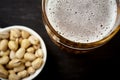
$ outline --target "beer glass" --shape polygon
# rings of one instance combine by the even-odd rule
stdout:
[[[44,24],[48,34],[53,42],[60,47],[60,48],[69,52],[76,53],[83,53],[88,52],[97,48],[103,45],[113,38],[120,28],[119,23],[120,25],[120,11],[119,0],[42,0],[42,16]]]

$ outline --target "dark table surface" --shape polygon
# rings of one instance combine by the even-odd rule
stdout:
[[[109,42],[103,46],[97,49],[96,50],[86,54],[79,54],[77,55],[72,53],[68,53],[63,51],[54,44],[49,37],[45,29],[44,25],[42,21],[41,4],[41,0],[0,0],[0,27],[4,28],[5,27],[13,25],[22,25],[27,26],[31,28],[41,35],[46,44],[47,49],[47,53],[48,57],[47,56],[47,61],[43,70],[34,80],[49,80],[47,79],[54,80],[80,80],[97,79],[95,80],[102,79],[108,79],[112,78],[115,80],[115,78],[119,78],[120,76],[120,32],[118,32],[114,38]]]

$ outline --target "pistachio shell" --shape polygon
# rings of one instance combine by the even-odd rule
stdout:
[[[17,74],[20,78],[24,78],[28,76],[28,74],[26,70],[22,70],[24,71],[17,72],[19,73]]]
[[[22,63],[23,62],[19,59],[15,59],[17,58],[13,59],[8,63],[9,68],[10,67],[16,67],[21,65]]]
[[[9,54],[10,59],[12,59],[16,58],[15,53],[15,51],[11,50],[10,55]]]
[[[30,75],[34,73],[35,73],[35,69],[33,67],[29,67],[27,70]]]
[[[0,50],[3,51],[7,50],[8,46],[8,40],[4,39],[5,40],[1,40],[0,45]]]
[[[37,57],[39,57],[43,58],[43,53],[42,49],[37,49],[35,53],[36,58]]]
[[[43,62],[43,59],[39,58],[35,59],[32,63],[32,67],[35,69],[36,69],[40,68]]]
[[[23,39],[21,43],[21,47],[26,49],[27,48],[31,45],[30,41],[27,39]]]
[[[0,56],[8,56],[10,52],[10,50],[5,50],[7,51],[0,51]]]
[[[10,49],[16,51],[18,48],[18,44],[14,41],[9,41],[8,46]]]
[[[8,76],[8,72],[0,63],[0,77],[5,78],[9,77]]]
[[[14,72],[19,72],[24,70],[25,69],[25,65],[23,64],[19,65],[21,66],[16,67],[12,70],[14,70]]]
[[[14,73],[9,74],[9,78],[8,76],[9,80],[20,80],[20,77]]]
[[[32,61],[36,58],[34,54],[30,53],[25,53],[24,58],[25,60]]]
[[[1,32],[0,35],[0,39],[8,39],[9,37],[9,32]]]
[[[37,45],[39,43],[39,39],[36,37],[32,35],[32,36],[29,37],[29,40],[33,45]]]
[[[32,62],[29,61],[25,62],[25,66],[28,67],[32,66],[31,65],[31,63]]]
[[[34,53],[35,50],[34,47],[29,47],[27,50],[28,53]]]
[[[18,50],[15,55],[16,55],[16,57],[20,59],[23,58],[23,57],[25,53],[25,49],[23,48],[22,48],[18,49]]]
[[[0,64],[7,64],[9,61],[9,57],[8,56],[4,56],[0,58]]]
[[[22,38],[27,39],[30,35],[31,34],[26,31],[22,30],[21,34],[22,32]]]

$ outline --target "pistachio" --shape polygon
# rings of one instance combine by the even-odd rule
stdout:
[[[16,57],[20,59],[21,57],[22,59],[25,53],[25,49],[23,48],[21,48],[19,49],[18,50],[15,55],[16,55]]]
[[[29,67],[27,70],[29,74],[31,74],[35,73],[35,69],[33,67]]]
[[[32,35],[33,36],[31,36],[28,38],[30,42],[34,45],[37,45],[39,42],[38,38]]]
[[[0,51],[0,56],[8,56],[10,52],[10,50],[5,50],[7,51]]]
[[[10,36],[12,36],[16,38],[20,37],[21,35],[20,30],[18,29],[11,29],[10,32]]]
[[[14,41],[9,41],[8,46],[11,50],[16,51],[18,48],[18,44]]]
[[[24,71],[17,72],[19,73],[17,74],[20,78],[24,78],[28,76],[28,74],[26,70],[22,70]]]
[[[15,71],[13,70],[8,70],[9,74],[15,73]]]
[[[36,69],[40,68],[43,62],[43,59],[39,58],[35,59],[32,63],[32,67],[35,69]]]
[[[34,49],[36,50],[40,48],[41,47],[40,44],[36,44],[38,45],[33,45]]]
[[[26,39],[31,35],[26,31],[22,30],[21,34],[22,32],[22,38]]]
[[[23,62],[19,59],[15,58],[16,59],[12,59],[8,64],[9,67],[16,67],[21,65],[22,63]]]
[[[25,65],[23,64],[19,65],[21,66],[16,67],[12,70],[14,70],[14,72],[19,72],[25,69]]]
[[[29,47],[27,50],[28,53],[34,53],[35,50],[34,47]]]
[[[21,43],[21,47],[26,49],[27,48],[31,45],[30,41],[27,39],[23,39]]]
[[[25,66],[28,67],[32,66],[31,65],[31,63],[32,62],[29,61],[25,62]]]
[[[8,76],[9,80],[20,80],[20,77],[14,73],[9,74],[9,78]]]
[[[4,56],[0,58],[0,64],[7,64],[9,61],[9,57],[8,56]]]
[[[10,55],[9,54],[10,59],[14,59],[16,56],[15,55],[15,51],[11,50]]]
[[[9,32],[1,32],[0,35],[0,39],[8,39],[9,37]]]
[[[34,54],[30,53],[25,53],[24,58],[25,60],[32,61],[36,58]]]
[[[8,72],[0,63],[0,77],[5,78],[9,77],[8,76]]]
[[[16,29],[11,29],[10,32],[10,40],[14,40],[15,42],[16,38],[19,38],[21,35],[20,30]]]
[[[4,39],[2,41],[1,39],[0,46],[0,50],[4,51],[7,50],[8,46],[8,40]]]
[[[43,53],[42,49],[38,49],[37,51],[36,49],[35,55],[36,57],[40,57],[43,58]]]

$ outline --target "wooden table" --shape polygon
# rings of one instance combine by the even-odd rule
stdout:
[[[34,80],[76,80],[84,80],[88,79],[92,80],[93,79],[97,79],[95,80],[101,79],[101,80],[106,78],[107,79],[116,78],[120,78],[120,55],[120,32],[109,42],[105,45],[97,49],[96,50],[86,54],[80,54],[76,55],[72,53],[68,53],[63,51],[52,42],[47,33],[45,29],[44,25],[42,21],[41,8],[41,0],[0,0],[0,26],[1,28],[13,25],[22,25],[27,26],[31,28],[41,35],[45,42],[47,47],[47,52],[48,58],[47,56],[47,61],[43,70]]]

